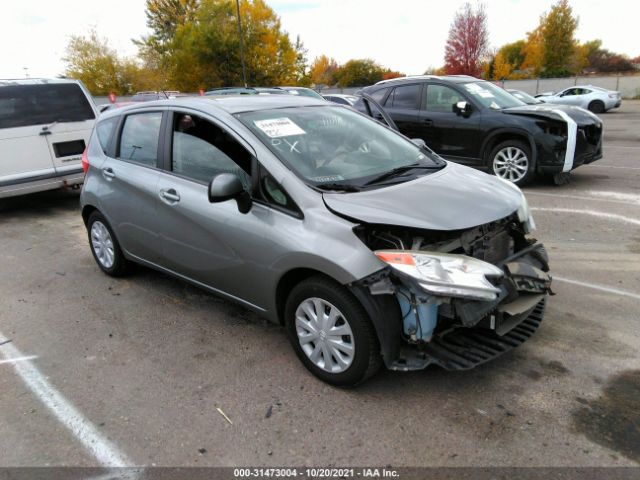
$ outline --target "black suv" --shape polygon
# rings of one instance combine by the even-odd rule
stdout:
[[[487,170],[504,179],[519,185],[525,184],[537,174],[552,174],[559,184],[573,168],[602,158],[602,122],[598,117],[581,108],[557,105],[527,105],[503,89],[489,82],[468,76],[414,76],[383,81],[361,90],[379,103],[395,122],[399,130],[408,137],[423,139],[429,147],[446,159]],[[364,112],[364,104],[360,102],[354,106]]]

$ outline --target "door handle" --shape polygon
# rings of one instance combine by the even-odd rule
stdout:
[[[175,203],[179,202],[181,197],[175,189],[164,189],[160,191],[160,197],[164,200],[165,200],[169,203]]]
[[[427,126],[433,126],[433,120],[431,119],[423,119],[423,123]]]
[[[103,176],[108,179],[112,179],[116,176],[112,168],[108,167],[108,168],[103,169]]]
[[[39,134],[39,135],[43,136],[47,135],[51,135],[52,132],[49,130],[45,128],[43,128]]]

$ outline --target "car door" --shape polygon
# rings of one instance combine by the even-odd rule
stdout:
[[[120,122],[115,151],[108,155],[101,166],[102,186],[100,190],[101,208],[108,219],[123,249],[129,254],[138,258],[156,264],[161,256],[161,247],[159,231],[157,184],[159,177],[158,162],[164,145],[160,141],[160,134],[163,123],[163,109],[155,109],[147,111],[135,111],[123,116]]]
[[[246,214],[240,213],[235,199],[213,204],[208,201],[208,185],[214,176],[221,173],[232,173],[238,176],[248,191],[252,190],[253,151],[246,143],[224,125],[203,114],[186,110],[174,111],[166,128],[165,169],[161,174],[156,191],[159,200],[158,217],[160,221],[163,253],[162,266],[182,276],[255,306],[264,306],[265,300],[251,279],[262,278],[265,223],[270,215],[268,209],[255,206]]]
[[[89,139],[96,117],[96,112],[80,85],[76,83],[54,83],[45,86],[38,91],[39,102],[42,108],[52,113],[51,124],[42,129],[41,134],[47,140],[51,157],[57,174],[75,173],[81,171],[81,158]]]
[[[384,107],[386,112],[391,116],[401,133],[410,138],[418,138],[420,135],[419,114],[422,95],[422,84],[417,83],[413,84],[400,85],[393,88],[386,100]]]
[[[479,162],[481,139],[480,125],[481,113],[478,107],[463,94],[450,86],[436,83],[425,84],[426,90],[422,108],[419,113],[421,130],[419,137],[424,139],[428,146],[441,155],[464,164],[475,164]],[[467,116],[454,112],[453,108],[460,100],[471,104],[473,111]]]
[[[34,101],[34,93],[38,85],[8,85],[0,87],[0,187],[30,181],[35,179],[55,176],[55,171],[45,136],[41,135],[43,122],[46,122]]]
[[[576,88],[569,88],[559,94],[560,100],[558,103],[569,105],[579,105],[583,97],[580,94],[582,89]]]

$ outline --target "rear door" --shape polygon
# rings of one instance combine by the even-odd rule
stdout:
[[[51,114],[51,122],[40,132],[47,140],[54,167],[58,174],[77,172],[81,169],[81,157],[90,136],[96,117],[95,109],[84,90],[76,83],[45,84],[38,92],[38,100],[42,108]]]
[[[159,220],[157,216],[157,185],[159,177],[159,160],[162,149],[160,138],[164,109],[156,108],[124,115],[119,124],[115,151],[101,164],[100,171],[102,185],[100,192],[101,208],[110,222],[123,249],[129,254],[152,263],[158,263],[161,253],[161,247],[159,239]]]
[[[49,118],[44,118],[35,98],[35,91],[41,85],[8,85],[0,87],[0,186],[29,181],[42,177],[50,177],[55,175],[55,169],[50,153],[49,145],[46,138],[42,133],[42,124]]]
[[[421,129],[419,115],[422,93],[422,86],[419,82],[415,84],[401,85],[397,86],[391,91],[384,104],[385,111],[391,116],[401,133],[410,138],[416,138],[420,137]]]

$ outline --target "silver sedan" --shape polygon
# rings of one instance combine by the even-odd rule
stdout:
[[[594,113],[602,113],[614,108],[620,107],[621,103],[620,92],[613,91],[590,85],[586,86],[574,86],[563,90],[554,94],[544,94],[537,97],[547,103],[561,104],[577,106],[587,109]]]

